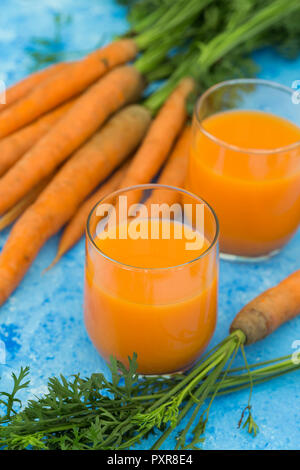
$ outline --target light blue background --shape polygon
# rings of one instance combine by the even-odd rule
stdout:
[[[31,365],[31,389],[23,398],[44,393],[47,377],[61,373],[68,376],[79,371],[83,376],[98,371],[107,371],[106,365],[94,349],[85,332],[82,317],[82,298],[84,251],[83,239],[54,269],[42,276],[42,270],[49,265],[55,255],[58,237],[54,237],[42,250],[23,282],[0,311],[0,339],[6,343],[7,365],[0,365],[0,390],[9,389],[11,371],[18,371],[21,365]],[[64,28],[63,41],[64,49],[71,52],[89,50],[101,41],[106,42],[114,35],[126,29],[125,10],[112,1],[104,0],[46,0],[39,2],[32,0],[1,0],[0,29],[0,78],[11,84],[25,75],[32,64],[27,52],[31,47],[32,36],[53,36],[53,12],[60,12],[72,15],[73,21]],[[248,391],[216,399],[211,412],[206,434],[205,449],[300,449],[300,394],[299,385],[300,373],[296,372],[256,388],[253,397],[253,411],[260,428],[260,434],[255,438],[236,428],[240,413],[247,403]],[[300,232],[277,257],[260,264],[233,264],[221,261],[220,284],[220,304],[218,326],[211,345],[215,344],[225,337],[232,319],[241,307],[260,292],[275,284],[291,272],[299,268],[300,262]],[[254,362],[292,353],[292,342],[300,339],[300,317],[286,325],[262,342],[247,348],[248,361]],[[280,58],[275,52],[268,50],[254,54],[261,67],[260,77],[274,80],[289,86],[300,77],[300,60],[290,61]],[[165,444],[164,449],[173,449],[175,440],[171,438]],[[0,235],[0,248],[4,244],[8,231]],[[139,445],[143,449],[149,448],[152,438]]]

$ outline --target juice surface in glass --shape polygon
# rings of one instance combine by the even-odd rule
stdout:
[[[279,250],[295,232],[300,222],[300,127],[290,120],[279,115],[280,107],[277,102],[276,113],[252,109],[234,109],[241,100],[230,104],[229,92],[220,88],[218,93],[217,105],[211,97],[201,118],[194,116],[193,137],[186,186],[188,190],[200,195],[213,206],[220,222],[220,249],[222,253],[244,257],[263,257]],[[262,89],[259,97],[254,99],[254,107],[259,108],[259,100],[267,100],[267,91]],[[254,85],[253,93],[258,93],[260,85]],[[288,108],[294,106],[289,95]],[[251,96],[251,89],[244,93]],[[272,106],[260,106],[272,110]],[[283,102],[282,110],[286,109]]]
[[[128,365],[128,357],[137,352],[139,372],[145,374],[155,374],[170,373],[182,370],[192,365],[206,347],[214,331],[217,314],[217,280],[218,270],[217,245],[212,246],[211,241],[204,237],[202,246],[193,251],[185,249],[194,235],[193,229],[175,220],[160,218],[140,218],[139,229],[142,233],[147,233],[147,238],[132,238],[128,232],[130,224],[124,229],[123,223],[117,225],[114,236],[109,236],[109,230],[104,238],[95,237],[92,244],[87,238],[86,278],[85,289],[85,324],[90,337],[100,354],[107,360],[112,354],[124,363]],[[121,232],[127,234],[125,238],[120,237]]]

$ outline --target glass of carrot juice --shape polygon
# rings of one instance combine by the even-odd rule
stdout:
[[[138,372],[142,374],[164,374],[185,370],[194,363],[208,345],[215,328],[217,313],[218,261],[218,222],[213,210],[200,198],[184,190],[168,186],[149,184],[120,190],[102,199],[93,209],[88,219],[86,239],[86,263],[84,315],[87,331],[95,347],[107,361],[112,355],[128,366],[128,357],[137,354]]]
[[[220,83],[212,87],[201,96],[196,105],[193,121],[193,132],[186,188],[209,201],[216,212],[220,223],[220,251],[223,258],[252,260],[262,259],[278,252],[295,233],[300,222],[300,106],[295,99],[295,90],[268,81],[256,79],[240,79]]]

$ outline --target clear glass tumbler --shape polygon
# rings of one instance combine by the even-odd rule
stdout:
[[[216,212],[220,223],[220,246],[221,256],[231,259],[256,260],[266,258],[278,252],[294,234],[300,222],[300,105],[295,98],[295,90],[268,81],[256,79],[240,79],[220,83],[212,87],[201,96],[196,104],[193,122],[193,132],[186,188],[209,202]]]
[[[112,355],[128,366],[128,357],[137,354],[138,370],[140,374],[166,374],[184,370],[193,364],[205,349],[214,332],[217,314],[218,258],[218,222],[213,210],[200,198],[184,190],[168,186],[149,184],[134,187],[118,191],[102,199],[93,209],[88,219],[86,239],[86,271],[84,312],[87,331],[98,352],[107,360]]]

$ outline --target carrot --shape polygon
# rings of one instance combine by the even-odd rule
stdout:
[[[230,329],[231,332],[239,329],[243,331],[246,336],[246,344],[250,344],[262,339],[271,333],[284,323],[293,318],[300,313],[300,269],[274,287],[265,291],[245,306],[238,314],[232,323]]]
[[[73,101],[62,105],[53,111],[40,118],[36,121],[11,135],[1,140],[0,141],[0,177],[19,160],[25,152],[31,148],[40,138],[48,132],[53,124],[71,107]]]
[[[165,166],[157,182],[160,184],[175,186],[180,188],[184,186],[186,176],[191,135],[191,126],[186,126],[179,137],[171,154],[167,161]],[[156,189],[147,200],[145,204],[149,207],[153,204],[167,203],[172,205],[175,201],[174,197],[174,193],[175,192],[161,189],[161,190]]]
[[[106,195],[116,190],[118,187],[126,169],[127,169],[129,163],[125,163],[109,178],[107,182],[100,186],[100,188],[93,193],[91,197],[84,201],[74,215],[65,228],[60,239],[59,245],[56,257],[49,267],[48,269],[52,268],[61,258],[69,250],[79,241],[84,234],[89,213],[96,204],[101,199]]]
[[[150,123],[150,113],[145,109],[135,104],[122,110],[117,114],[93,137],[67,161],[40,195],[35,203],[31,205],[15,224],[0,255],[0,305],[4,303],[10,294],[16,287],[33,261],[43,244],[63,226],[73,215],[83,200],[134,150],[143,137]]]
[[[194,88],[194,80],[190,78],[185,78],[180,83],[164,104],[150,127],[145,139],[133,158],[128,170],[121,183],[120,188],[129,187],[133,185],[142,184],[150,182],[157,173],[167,157],[176,138],[180,132],[187,118],[186,103],[187,98]],[[133,200],[129,202],[137,202]]]
[[[143,79],[139,72],[132,66],[123,66],[114,69],[86,91],[83,95],[79,97],[66,114],[52,127],[50,131],[35,144],[0,180],[0,214],[4,213],[17,203],[26,193],[48,175],[75,150],[94,133],[111,114],[124,105],[135,100],[140,94],[143,87]]]
[[[23,97],[43,81],[48,79],[68,66],[70,64],[64,63],[57,63],[30,75],[24,79],[7,89],[5,98],[6,104],[0,104],[0,112],[6,108],[18,100]]]
[[[9,211],[0,218],[0,230],[3,230],[13,223],[37,198],[38,196],[50,181],[51,177],[48,177],[40,183],[34,188]]]
[[[0,113],[0,138],[5,137],[20,128],[30,123],[38,117],[81,92],[115,66],[125,63],[134,58],[137,52],[136,44],[131,40],[124,39],[116,41],[101,49],[94,52],[81,61],[75,62],[48,79],[35,88],[26,96],[7,109]]]

